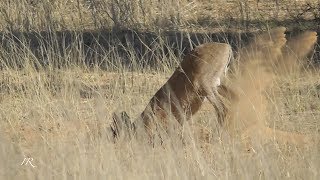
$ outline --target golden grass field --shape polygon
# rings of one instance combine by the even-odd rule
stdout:
[[[320,106],[319,96],[320,90],[320,73],[318,69],[292,73],[287,76],[277,78],[276,84],[267,91],[268,101],[268,125],[273,128],[315,136],[316,142],[310,146],[301,147],[290,144],[279,144],[276,140],[263,144],[255,142],[255,153],[245,151],[242,147],[240,140],[226,141],[220,138],[215,122],[215,113],[210,105],[205,105],[195,117],[184,126],[183,131],[187,143],[183,146],[177,138],[172,137],[166,145],[154,147],[134,141],[114,144],[110,139],[108,130],[112,112],[126,110],[131,116],[136,117],[143,109],[153,94],[166,80],[172,71],[130,72],[106,72],[98,69],[90,70],[75,68],[47,71],[37,71],[31,67],[27,67],[21,70],[6,69],[1,71],[1,147],[0,156],[2,160],[0,167],[1,179],[86,179],[90,178],[97,179],[148,179],[152,178],[163,179],[258,179],[280,179],[284,178],[305,179],[318,179],[320,163],[318,136],[319,132]],[[25,157],[32,157],[35,168],[28,165],[20,165]]]
[[[62,29],[101,28],[101,25],[93,25],[94,14],[89,18],[90,11],[81,6],[86,1],[64,1],[56,0],[51,7],[49,1],[33,1],[39,4],[28,5],[31,1],[23,0],[20,4],[15,1],[0,4],[0,13],[8,18],[0,18],[2,31],[10,34],[1,36],[9,39],[8,44],[2,43],[0,49],[0,179],[214,179],[320,179],[320,68],[306,62],[315,56],[316,51],[311,51],[307,57],[299,59],[302,65],[287,73],[278,69],[270,84],[265,84],[270,77],[259,74],[260,66],[244,66],[242,70],[249,73],[233,85],[245,91],[240,92],[239,113],[234,120],[246,118],[262,118],[265,125],[273,129],[297,133],[311,137],[310,144],[281,143],[276,136],[269,137],[270,141],[261,141],[267,135],[259,133],[251,134],[251,150],[248,150],[241,137],[230,138],[217,127],[215,111],[208,101],[201,107],[200,111],[175,134],[171,134],[162,145],[153,147],[148,144],[136,140],[113,142],[109,130],[113,112],[127,111],[133,119],[138,117],[156,91],[165,83],[181,60],[180,55],[175,55],[172,47],[165,43],[154,48],[165,47],[171,51],[166,53],[162,48],[153,58],[162,60],[157,68],[139,66],[139,58],[132,50],[130,44],[125,49],[131,63],[136,65],[132,68],[122,64],[123,58],[116,47],[104,51],[102,59],[113,66],[107,70],[96,66],[88,67],[80,63],[86,55],[79,45],[84,42],[79,38],[62,56],[55,46],[60,43],[54,36],[51,42],[40,42],[40,60],[29,45],[29,39],[24,39],[17,43],[12,31],[34,32],[47,31],[54,32]],[[36,65],[41,59],[51,62],[71,61],[69,65],[58,68],[50,64],[46,68]],[[192,27],[193,18],[200,17],[200,11],[193,11],[194,15],[188,17],[183,9],[201,2],[197,1],[186,6],[180,6],[183,18],[191,18],[187,27]],[[102,21],[108,16],[98,11],[96,16],[100,22],[109,22],[113,20]],[[153,26],[156,18],[144,20],[147,29]],[[62,10],[68,6],[80,10],[71,12]],[[256,84],[262,84],[263,93],[254,88]],[[25,162],[26,158],[32,158],[31,164]],[[257,95],[258,101],[252,99],[253,95]],[[155,10],[151,17],[159,15]],[[227,29],[222,24],[218,29]],[[260,104],[267,109],[258,109]],[[294,60],[297,54],[290,54]],[[164,26],[162,23],[154,27]],[[181,1],[182,5],[188,1]],[[175,18],[180,17],[174,13]],[[152,2],[148,4],[152,8]],[[9,11],[10,6],[13,10]]]
[[[303,28],[314,28],[320,15],[319,10],[319,2],[316,0],[283,0],[279,1],[273,0],[212,0],[179,0],[175,1],[169,0],[122,0],[53,0],[49,1],[33,0],[12,0],[0,2],[0,30],[34,31],[49,30],[76,30],[81,31],[85,30],[108,29],[112,28],[117,29],[122,28],[151,30],[156,32],[160,29],[171,30],[175,29],[190,31],[212,31],[249,29],[256,30],[260,28],[264,28],[267,23],[275,25],[278,21],[289,24],[294,27]],[[303,23],[303,20],[315,21],[315,23]]]

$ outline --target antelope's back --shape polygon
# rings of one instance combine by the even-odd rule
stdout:
[[[198,46],[192,51],[190,53],[181,63],[181,67],[190,79],[194,82],[198,80],[199,78],[204,77],[210,76],[212,79],[212,76],[216,77],[220,77],[226,68],[229,63],[232,56],[232,51],[230,45],[225,43],[218,43],[212,42],[214,43],[206,43]]]

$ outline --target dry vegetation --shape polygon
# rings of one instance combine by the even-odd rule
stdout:
[[[303,23],[303,20],[315,21],[320,18],[319,10],[320,6],[318,0],[295,0],[294,2],[290,0],[266,0],[262,1],[252,0],[191,0],[179,0],[175,1],[169,0],[123,0],[125,1],[117,0],[5,0],[0,2],[0,29],[5,30],[33,31],[50,30],[76,30],[81,31],[91,29],[117,29],[121,28],[138,29],[158,31],[163,29],[168,30],[178,29],[181,30],[195,31],[213,29],[217,30],[234,28],[239,31],[239,27],[248,30],[248,29],[264,28],[266,24],[271,24],[288,21],[293,26],[301,27],[302,24],[308,28],[314,28],[315,23]],[[296,24],[297,20],[300,24]]]
[[[320,70],[307,61],[314,56],[313,47],[308,46],[315,36],[312,31],[287,41],[289,49],[283,48],[285,55],[276,59],[289,59],[294,66],[271,61],[267,66],[247,65],[242,69],[245,73],[233,80],[233,88],[239,88],[239,100],[235,105],[237,116],[233,116],[233,121],[243,122],[248,119],[254,119],[272,129],[298,133],[312,137],[312,142],[305,146],[288,142],[278,141],[278,136],[273,136],[266,142],[258,138],[251,138],[250,145],[254,151],[246,152],[247,144],[243,144],[242,137],[230,138],[216,127],[216,116],[212,107],[206,103],[201,109],[182,129],[184,143],[180,139],[180,135],[173,135],[161,146],[152,147],[136,141],[113,143],[110,138],[109,126],[112,119],[112,112],[127,111],[131,117],[138,117],[152,96],[171,74],[181,58],[174,47],[167,43],[165,38],[159,35],[157,44],[144,49],[152,54],[152,58],[160,60],[156,68],[140,64],[141,55],[137,55],[135,47],[130,44],[120,43],[100,52],[102,61],[110,68],[101,69],[98,65],[89,67],[84,64],[88,57],[83,47],[84,40],[79,32],[72,34],[75,40],[61,52],[59,44],[64,44],[55,35],[51,36],[49,41],[38,40],[38,50],[36,55],[28,36],[16,39],[13,32],[33,32],[41,36],[40,32],[45,31],[52,34],[61,30],[77,30],[107,28],[113,29],[122,28],[158,30],[159,29],[173,28],[181,30],[200,31],[211,26],[226,30],[233,29],[243,29],[242,23],[248,20],[257,20],[267,28],[270,19],[284,18],[257,15],[245,4],[253,1],[235,1],[239,6],[227,1],[232,13],[226,8],[215,10],[211,1],[111,1],[94,0],[88,1],[8,0],[0,2],[0,27],[8,41],[1,41],[0,52],[0,179],[238,179],[318,179],[320,166],[320,145],[319,141],[320,123]],[[317,2],[311,1],[308,13],[297,11],[288,12],[283,8],[281,12],[299,19],[315,19],[319,18]],[[34,168],[29,165],[20,165],[25,157],[32,157]],[[265,137],[258,131],[250,131],[247,136],[256,137]],[[236,54],[243,54],[240,59],[244,61],[253,57],[238,50]],[[229,19],[230,25],[225,25],[216,19],[223,17]],[[125,53],[129,64],[123,63],[124,59],[121,53]],[[281,1],[279,7],[284,7],[287,1]],[[311,48],[311,52],[306,58],[304,53]],[[268,58],[272,58],[276,54],[268,52]],[[66,63],[61,68],[56,67],[61,63]],[[270,77],[270,67],[275,69]],[[269,11],[257,11],[270,15]],[[261,27],[253,25],[253,29]],[[247,126],[240,123],[239,127]],[[199,42],[189,42],[194,45]],[[307,25],[301,29],[308,29]],[[281,42],[275,46],[282,46]],[[274,39],[284,38],[280,36]]]

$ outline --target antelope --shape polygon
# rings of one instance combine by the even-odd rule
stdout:
[[[130,137],[134,134],[143,131],[148,135],[151,141],[161,128],[168,132],[170,121],[176,120],[181,125],[188,120],[198,111],[206,98],[214,108],[217,114],[218,124],[223,125],[227,111],[227,107],[218,91],[221,81],[222,76],[227,73],[228,65],[232,57],[232,50],[230,45],[225,43],[212,43],[205,43],[194,48],[190,53],[185,56],[180,65],[174,72],[167,82],[157,91],[137,120],[131,123],[129,116],[124,111],[119,115],[113,113],[113,122],[111,126],[114,138],[118,138],[121,133],[135,132],[133,133],[129,133]]]
[[[285,72],[283,64],[288,64],[295,67],[297,59],[301,59],[309,53],[316,42],[317,36],[316,32],[307,32],[287,42],[285,35],[286,28],[280,27],[258,35],[245,47],[239,50],[240,58],[240,62],[239,71],[234,71],[228,85],[220,83],[222,76],[227,73],[229,63],[232,57],[232,51],[230,45],[222,43],[209,43],[200,45],[190,52],[183,60],[180,65],[169,79],[156,93],[151,99],[149,103],[138,119],[132,123],[126,112],[123,112],[119,115],[113,113],[113,121],[111,125],[113,136],[116,140],[122,134],[129,134],[129,137],[133,136],[138,132],[146,132],[152,142],[155,136],[161,129],[168,130],[170,122],[174,119],[181,125],[199,110],[205,99],[209,101],[216,111],[218,123],[232,135],[237,127],[236,123],[241,123],[245,125],[240,133],[241,139],[248,138],[257,137],[263,140],[269,140],[275,137],[282,142],[287,142],[299,145],[310,143],[310,137],[301,134],[273,129],[265,125],[267,100],[263,93],[272,84],[277,73],[281,72]],[[293,61],[289,50],[298,54]],[[304,44],[303,48],[296,47],[296,42],[301,42]]]

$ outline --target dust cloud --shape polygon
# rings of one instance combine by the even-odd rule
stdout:
[[[238,97],[234,98],[224,95],[229,101],[229,114],[226,126],[229,132],[234,136],[239,136],[245,141],[249,141],[253,138],[259,138],[259,141],[265,141],[278,135],[279,141],[292,143],[296,144],[305,143],[308,138],[302,135],[278,130],[274,130],[266,126],[266,122],[270,113],[266,110],[269,105],[267,90],[275,85],[275,78],[280,75],[285,75],[290,72],[298,71],[305,62],[302,61],[313,49],[317,39],[317,33],[310,31],[305,32],[287,40],[285,34],[286,28],[282,27],[278,27],[267,32],[259,34],[246,46],[239,51],[236,65],[232,68],[230,77],[226,82],[227,86]]]

